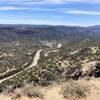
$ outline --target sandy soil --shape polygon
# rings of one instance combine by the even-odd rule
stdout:
[[[62,84],[60,85],[55,85],[48,87],[47,87],[43,90],[40,91],[45,91],[43,95],[44,95],[43,99],[37,98],[30,98],[23,96],[18,99],[15,100],[76,100],[70,97],[69,99],[65,99],[61,93],[62,89],[61,86],[62,88]],[[88,86],[90,89],[90,91],[87,95],[87,97],[80,99],[75,99],[78,100],[100,100],[100,79],[94,79],[94,78],[90,80],[78,80],[77,82],[84,85]],[[0,100],[12,100],[10,96],[8,96],[0,95]]]

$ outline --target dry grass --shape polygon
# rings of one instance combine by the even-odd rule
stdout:
[[[14,94],[11,98],[11,100],[16,100],[20,98],[21,98],[21,94],[16,94],[18,93]]]
[[[11,94],[13,95],[0,95],[0,100],[100,100],[100,79],[92,79],[88,81],[86,80],[81,80],[83,79],[76,81],[69,81],[59,84],[55,84],[51,86],[47,87],[43,87],[45,88],[39,86],[35,86],[29,85],[26,86],[21,89],[16,89],[16,91],[13,91],[15,92]]]
[[[14,92],[12,96],[12,100],[18,100],[16,99],[23,97],[21,96],[25,96],[31,98],[43,98],[43,95],[41,91],[39,90],[42,89],[38,86],[34,86],[30,84],[27,85],[22,88],[16,89]]]
[[[34,87],[34,86],[29,85],[25,87],[24,88],[24,94],[29,97],[31,98],[34,97],[43,98],[43,94],[41,93],[40,88],[39,86]]]
[[[69,99],[70,98],[74,98],[71,100],[76,100],[77,97],[77,99],[81,98],[85,98],[87,95],[89,91],[89,89],[85,86],[83,86],[83,85],[76,82],[70,81],[68,82],[66,82],[62,87],[62,93],[64,97],[65,98]]]

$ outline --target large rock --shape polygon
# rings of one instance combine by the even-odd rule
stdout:
[[[87,76],[92,77],[92,76],[96,77],[100,77],[100,62],[98,61],[94,61],[87,63],[83,65],[82,72],[82,76]]]
[[[82,71],[80,70],[78,66],[74,66],[76,67],[71,67],[68,72],[69,78],[71,78],[75,80],[76,80],[82,75]]]

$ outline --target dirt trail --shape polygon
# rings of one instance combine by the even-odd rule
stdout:
[[[32,68],[32,67],[37,65],[38,61],[40,58],[40,54],[42,50],[38,50],[35,55],[33,60],[32,64],[23,70],[17,73],[13,74],[13,75],[8,77],[1,80],[0,79],[0,83],[1,83],[13,77],[18,75],[24,71],[25,71],[30,68]]]
[[[54,86],[52,87],[46,91],[46,92],[44,96],[45,100],[65,100],[61,94],[60,91],[61,91],[61,87],[59,86]]]

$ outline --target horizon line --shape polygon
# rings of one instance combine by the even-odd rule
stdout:
[[[79,27],[83,27],[96,26],[100,26],[99,24],[89,25],[71,25],[59,24],[54,24],[56,25],[52,24],[24,24],[18,23],[20,24],[14,23],[15,24],[11,23],[0,23],[0,25],[22,25],[35,26],[68,26],[75,27],[73,26]]]

